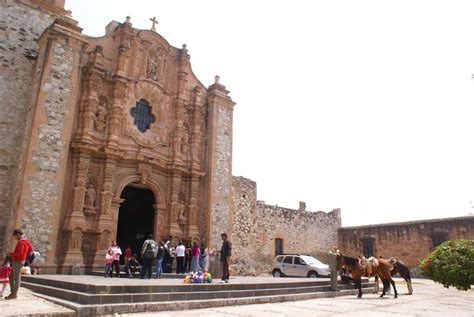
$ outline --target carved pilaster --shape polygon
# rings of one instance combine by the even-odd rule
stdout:
[[[195,236],[199,234],[198,227],[198,219],[199,209],[198,205],[199,189],[199,177],[193,177],[191,181],[188,209],[189,210],[188,215],[188,224],[186,232],[186,236],[191,237]]]
[[[112,193],[113,187],[114,177],[116,169],[116,162],[113,160],[107,159],[105,163],[105,169],[103,183],[103,190],[101,193],[101,200],[100,204],[101,210],[101,218],[106,218],[110,219],[111,215],[111,207],[113,196],[113,191]]]
[[[72,208],[70,214],[66,217],[63,228],[65,237],[64,242],[62,256],[66,264],[83,264],[83,259],[81,249],[83,232],[86,228],[86,223],[85,214],[83,213],[84,207],[84,203],[87,190],[89,166],[90,166],[90,159],[88,155],[82,155],[75,158],[76,170],[77,170],[75,182],[74,181]]]
[[[157,204],[153,205],[155,217],[154,232],[154,236],[156,239],[160,239],[164,237],[165,236],[166,206],[167,205],[161,204]]]
[[[180,229],[178,223],[178,219],[180,207],[179,196],[180,193],[182,180],[181,179],[181,175],[174,175],[171,181],[171,199],[169,205],[169,211],[170,209],[169,218],[169,235],[180,233]]]
[[[128,72],[127,71],[127,67],[129,63],[134,39],[131,26],[130,19],[128,16],[127,20],[122,24],[120,33],[121,33],[120,41],[118,50],[117,67],[117,74],[121,76],[127,76]]]
[[[114,84],[113,97],[112,103],[110,105],[109,115],[107,121],[109,134],[108,137],[108,146],[114,148],[118,148],[118,144],[119,132],[122,125],[123,109],[122,103],[125,99],[127,86],[126,82],[120,80],[116,80]]]

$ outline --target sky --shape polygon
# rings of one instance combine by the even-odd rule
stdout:
[[[113,20],[123,22],[128,15],[135,28],[150,29],[153,15],[159,22],[155,30],[176,47],[187,44],[194,73],[206,87],[214,83],[214,75],[219,75],[234,101],[233,175],[249,178],[257,182],[258,198],[268,204],[297,209],[299,201],[305,201],[309,211],[341,209],[343,226],[350,226],[470,215],[474,212],[474,82],[471,78],[474,73],[474,3],[470,1],[371,1],[261,0],[257,1],[187,0],[164,1],[126,0],[66,0],[66,6],[87,35],[102,36],[108,23]]]

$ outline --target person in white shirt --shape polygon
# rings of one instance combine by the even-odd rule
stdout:
[[[120,277],[120,267],[119,263],[120,257],[122,253],[121,248],[117,245],[116,241],[112,241],[112,244],[107,251],[108,254],[109,250],[112,251],[113,257],[112,268],[111,273],[111,277],[113,277],[113,270],[115,267],[116,277]]]
[[[185,247],[182,242],[181,240],[176,248],[176,251],[177,267],[176,272],[178,274],[184,274],[185,272],[184,264],[185,256]]]

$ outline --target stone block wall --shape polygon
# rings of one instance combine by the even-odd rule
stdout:
[[[15,1],[2,1],[0,7],[0,138],[0,255],[4,250],[9,239],[7,227],[12,225],[12,219],[16,208],[18,193],[18,181],[22,174],[21,163],[31,126],[32,98],[32,81],[38,54],[38,40],[43,31],[54,21],[54,16],[39,10],[34,10],[30,7]]]
[[[364,241],[372,241],[374,256],[382,256],[385,258],[389,258],[393,256],[399,258],[409,266],[414,274],[417,274],[417,267],[421,259],[427,255],[432,250],[434,246],[446,240],[455,239],[474,239],[474,216],[465,217],[425,220],[352,227],[344,227],[339,229],[338,234],[339,243],[338,245],[342,253],[351,256],[357,256],[364,253],[363,247]]]
[[[320,211],[314,212],[271,206],[256,200],[257,195],[256,183],[242,177],[233,177],[234,222],[231,238],[234,248],[233,264],[234,274],[255,275],[271,273],[272,266],[275,256],[275,239],[282,239],[284,253],[302,253],[312,255],[327,263],[327,253],[337,242],[337,231],[341,224],[340,209],[335,209],[328,213]]]

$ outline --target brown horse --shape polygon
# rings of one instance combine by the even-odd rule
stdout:
[[[337,270],[343,268],[351,272],[352,278],[355,283],[355,285],[358,289],[358,298],[362,298],[361,279],[363,277],[375,277],[376,281],[376,285],[378,285],[378,276],[381,279],[384,286],[383,291],[380,297],[383,297],[391,284],[393,288],[395,293],[394,298],[398,298],[398,294],[396,289],[395,284],[391,277],[390,273],[392,266],[388,261],[381,259],[377,259],[378,265],[369,267],[364,265],[360,258],[356,258],[345,256],[343,256],[340,252],[336,254],[337,264]]]

